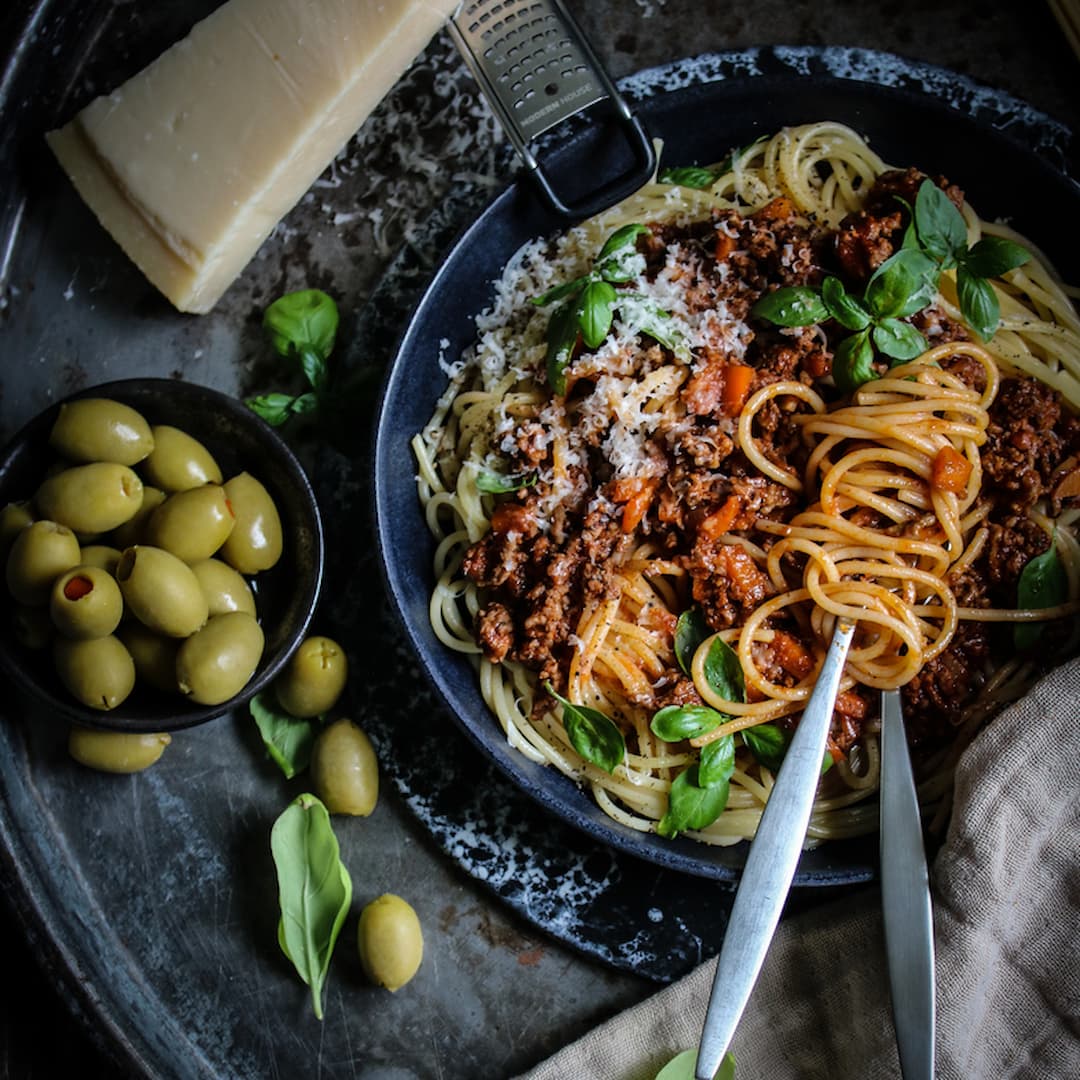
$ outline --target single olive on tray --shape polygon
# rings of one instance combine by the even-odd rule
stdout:
[[[364,907],[359,920],[358,945],[361,964],[365,973],[374,983],[394,992],[410,981],[419,969],[423,954],[423,936],[419,920],[414,909],[402,898],[393,894],[384,894]]]
[[[273,686],[280,706],[293,717],[309,718],[325,713],[334,706],[344,691],[348,674],[348,664],[345,652],[336,642],[326,636],[313,636],[304,640],[293,654]]]
[[[318,734],[313,745],[310,766],[315,791],[330,813],[365,817],[371,814],[378,802],[379,776],[377,757],[370,740],[364,731],[349,719],[343,718],[332,722]]]
[[[99,771],[126,774],[142,771],[157,762],[171,741],[171,736],[166,733],[132,733],[105,731],[73,725],[69,734],[68,749],[71,756],[81,764]]]

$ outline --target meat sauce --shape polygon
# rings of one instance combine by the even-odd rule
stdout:
[[[523,488],[498,507],[489,533],[468,550],[463,572],[486,591],[475,632],[486,658],[518,660],[563,691],[582,611],[616,590],[613,570],[641,537],[648,537],[689,576],[691,596],[714,631],[737,626],[774,591],[771,581],[741,547],[717,542],[720,534],[740,531],[767,550],[771,538],[753,530],[758,520],[786,521],[799,510],[798,495],[760,473],[735,446],[734,422],[749,393],[780,379],[812,384],[828,400],[837,394],[824,380],[832,368],[832,343],[820,327],[784,329],[750,318],[750,308],[768,289],[784,285],[817,285],[830,273],[856,288],[900,246],[905,221],[897,196],[912,204],[924,174],[908,169],[880,176],[861,210],[831,232],[799,220],[787,199],[776,200],[751,217],[727,210],[688,227],[654,226],[637,241],[649,273],[657,273],[677,250],[687,305],[693,311],[722,305],[730,316],[751,322],[744,355],[737,358],[703,349],[679,393],[689,423],[652,432],[645,451],[656,475],[633,489],[607,478],[604,462],[590,460],[581,499],[561,506],[557,520],[541,529],[543,488]],[[1050,545],[1046,533],[1025,516],[1036,501],[1046,498],[1057,508],[1080,498],[1080,424],[1051,389],[1032,378],[1003,378],[981,458],[988,538],[979,557],[950,583],[962,607],[1014,607],[1022,567]],[[1007,626],[964,621],[948,647],[903,688],[905,715],[912,744],[929,748],[950,738],[961,711],[991,671],[995,653],[1011,642]],[[756,425],[757,444],[772,462],[800,473],[807,453],[792,415],[801,403],[781,398],[762,407]],[[806,675],[811,654],[797,626],[778,619],[772,643],[754,648],[763,675],[790,686]],[[830,747],[843,754],[861,740],[864,724],[878,715],[877,694],[859,687],[842,695],[835,712]],[[531,421],[519,424],[508,472],[535,469],[552,452]],[[655,682],[649,708],[698,702],[693,683],[675,668]],[[932,306],[912,319],[931,343],[967,340],[966,329]],[[960,355],[949,368],[973,388],[982,389],[982,365]],[[963,193],[941,177],[934,180],[958,207]],[[577,364],[579,381],[590,379],[588,362]],[[866,510],[859,524],[885,526]]]

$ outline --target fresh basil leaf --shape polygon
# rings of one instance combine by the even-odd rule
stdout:
[[[333,299],[320,289],[309,289],[286,294],[271,304],[264,313],[263,326],[275,351],[284,358],[300,357],[304,351],[311,351],[324,361],[333,349],[339,322],[338,308]]]
[[[607,238],[597,257],[597,262],[600,263],[622,249],[635,246],[637,236],[649,232],[645,225],[637,223],[630,223],[619,228]]]
[[[840,325],[849,330],[856,331],[864,329],[871,321],[869,313],[860,301],[846,292],[841,281],[834,276],[827,276],[822,284],[821,297],[828,312]]]
[[[741,730],[743,741],[759,764],[768,769],[774,774],[778,772],[785,756],[792,737],[791,733],[771,723],[765,723]],[[826,749],[823,756],[821,774],[825,774],[834,763],[831,753]]]
[[[872,334],[873,342],[878,351],[897,361],[908,361],[920,355],[928,349],[928,344],[922,334],[911,324],[897,319],[882,319],[873,329]]]
[[[901,196],[893,194],[893,198],[904,207],[907,212],[908,216],[901,243],[901,249],[920,249],[913,206]]]
[[[735,650],[718,636],[710,644],[704,665],[704,677],[709,688],[720,697],[728,701],[745,702],[745,687],[744,676]]]
[[[537,478],[536,472],[525,472],[509,475],[503,475],[483,469],[476,477],[476,486],[480,492],[499,494],[517,491],[524,487],[536,486]]]
[[[750,313],[754,317],[764,319],[778,325],[789,327],[807,326],[823,322],[828,318],[830,313],[822,299],[814,289],[806,286],[786,286],[764,294],[759,299],[752,307]]]
[[[562,397],[566,391],[565,371],[571,359],[578,340],[579,330],[576,305],[571,301],[553,311],[547,329],[548,348],[546,360],[548,380],[554,394]]]
[[[865,383],[878,377],[873,368],[874,351],[870,343],[870,330],[866,329],[841,341],[835,351],[832,367],[833,378],[838,388],[845,393],[850,393]]]
[[[1017,607],[1035,609],[1051,607],[1067,602],[1068,596],[1068,579],[1055,541],[1047,550],[1026,563],[1019,578],[1017,590]],[[1014,645],[1018,651],[1027,651],[1034,647],[1042,636],[1045,629],[1045,623],[1015,623],[1013,629]]]
[[[916,197],[914,211],[918,239],[924,252],[946,269],[950,268],[967,251],[967,229],[962,215],[945,193],[932,180],[926,179],[921,184]]]
[[[699,782],[702,787],[711,787],[721,784],[727,785],[733,773],[735,765],[735,747],[734,736],[729,734],[714,740],[702,747],[699,762]]]
[[[962,314],[969,327],[986,342],[992,338],[1000,322],[1000,309],[997,297],[989,281],[984,278],[973,276],[963,264],[958,267],[956,274],[957,293]]]
[[[577,295],[592,278],[591,273],[571,280],[554,287],[537,297],[532,298],[531,302],[537,306],[546,306],[555,301],[571,295]]]
[[[788,732],[769,722],[743,729],[740,733],[744,743],[750,750],[756,761],[774,773],[778,771],[785,755],[791,737]]]
[[[911,315],[927,306],[936,295],[939,272],[937,265],[919,250],[902,248],[881,264],[868,281],[864,296],[865,305],[876,318],[901,318]]]
[[[723,714],[705,705],[668,705],[654,714],[650,724],[651,731],[659,738],[672,743],[706,734],[728,718]]]
[[[281,393],[274,393],[253,397],[246,400],[246,405],[266,422],[275,427],[281,426],[293,415],[311,410],[317,402],[315,395],[309,392],[298,396]]]
[[[574,748],[583,759],[610,773],[625,759],[625,742],[622,734],[611,719],[599,711],[583,705],[576,705],[559,695],[550,684],[545,683],[546,690],[563,706],[563,725]]]
[[[321,1021],[323,989],[332,952],[352,900],[352,881],[340,857],[340,850],[325,805],[312,794],[304,793],[297,797],[276,820],[271,831],[271,848],[277,872],[280,910],[278,937],[281,948],[311,991],[315,1016]]]
[[[312,348],[300,348],[299,353],[301,368],[311,387],[315,390],[321,389],[325,384],[328,373],[328,368],[325,358]]]
[[[313,744],[321,722],[321,718],[295,718],[281,709],[271,691],[262,691],[254,696],[249,703],[249,712],[255,721],[269,756],[278,765],[287,780],[308,768]]]
[[[1030,260],[1030,253],[1022,246],[1004,237],[986,236],[977,242],[964,256],[961,261],[968,272],[982,278],[998,277]]]
[[[662,169],[658,175],[658,182],[671,185],[703,190],[709,188],[721,176],[731,168],[731,158],[727,158],[727,167],[721,171],[699,166],[670,167]]]
[[[681,613],[677,621],[674,637],[674,650],[677,662],[686,675],[691,675],[691,666],[694,654],[700,645],[712,632],[701,609],[695,605]]]
[[[673,781],[669,795],[668,809],[657,826],[657,832],[667,838],[673,838],[683,831],[704,829],[713,823],[721,814],[727,803],[729,792],[729,783],[725,780],[707,787],[701,785],[699,779],[699,766],[693,765],[685,770]]]
[[[596,348],[604,341],[611,327],[613,318],[613,308],[616,298],[615,289],[608,282],[600,280],[591,282],[585,286],[578,301],[576,310],[578,324],[581,330],[583,342],[590,348]]]
[[[698,1052],[696,1048],[681,1053],[666,1064],[656,1076],[654,1080],[695,1080],[695,1075]],[[729,1051],[724,1057],[718,1070],[712,1080],[734,1080],[736,1063],[732,1055]]]

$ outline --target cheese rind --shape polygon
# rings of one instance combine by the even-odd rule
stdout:
[[[46,135],[51,148],[85,201],[142,272],[181,311],[202,313],[210,310],[281,218],[295,205],[458,5],[451,0],[229,0],[159,58],[112,93],[94,100],[64,127]]]

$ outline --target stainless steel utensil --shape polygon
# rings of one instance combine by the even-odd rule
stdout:
[[[934,1072],[935,1003],[934,992],[934,951],[932,909],[920,814],[904,726],[899,690],[882,693],[881,769],[880,786],[880,844],[881,888],[886,949],[894,1021],[902,1073],[905,1080],[930,1080]]]
[[[583,218],[608,207],[638,188],[650,177],[657,163],[651,139],[619,93],[561,0],[465,0],[448,23],[451,35],[513,145],[553,210],[568,218]],[[566,120],[606,101],[607,115],[623,131],[633,158],[634,165],[575,201],[567,201],[555,191],[531,144],[537,137]],[[595,161],[583,164],[583,169],[595,171]]]
[[[695,1076],[698,1080],[712,1080],[721,1063],[755,983],[785,903],[802,848],[821,771],[822,760],[845,660],[856,627],[852,621],[838,620],[819,678],[790,744],[751,845],[724,936],[698,1052]]]

